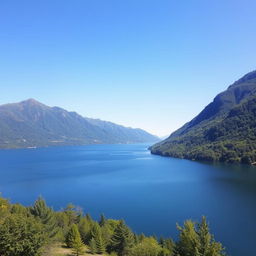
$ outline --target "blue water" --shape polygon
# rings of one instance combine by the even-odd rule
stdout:
[[[97,145],[74,147],[63,147],[32,149],[6,150],[0,150],[0,190],[4,197],[10,198],[12,202],[18,202],[29,206],[40,194],[47,200],[48,204],[57,210],[63,208],[71,202],[82,207],[85,212],[89,212],[96,220],[101,212],[109,218],[123,218],[133,230],[140,233],[177,237],[176,222],[181,224],[187,219],[200,220],[201,216],[206,215],[210,223],[211,231],[215,234],[215,238],[223,243],[232,256],[256,256],[256,168],[247,166],[213,165],[152,155],[147,150],[148,145]]]

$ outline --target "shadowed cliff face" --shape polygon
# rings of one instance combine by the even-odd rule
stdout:
[[[165,140],[151,147],[151,152],[157,154],[198,160],[239,162],[252,162],[256,160],[256,155],[254,145],[256,141],[256,126],[254,121],[256,117],[254,110],[256,93],[256,70],[247,74],[233,84],[225,91],[216,96],[213,101],[201,112],[193,119],[172,134]]]
[[[140,129],[134,129],[121,126],[113,123],[85,118],[74,112],[70,112],[58,107],[49,107],[33,99],[30,99],[19,103],[9,104],[0,106],[0,147],[3,148],[29,147],[33,147],[57,145],[77,145],[101,143],[129,143],[152,142],[157,141],[158,138]]]

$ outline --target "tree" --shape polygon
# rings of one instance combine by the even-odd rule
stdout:
[[[96,246],[96,252],[100,254],[104,253],[106,249],[106,245],[102,235],[102,233],[99,225],[96,221],[96,224],[95,222],[92,228],[91,234],[93,239],[94,239]]]
[[[215,241],[213,235],[210,233],[208,224],[207,223],[205,215],[204,217],[203,215],[201,223],[198,224],[197,232],[198,234],[200,244],[199,251],[200,255],[203,256],[220,256],[225,254],[224,251],[224,249],[221,244]]]
[[[179,240],[177,244],[177,248],[178,254],[180,254],[182,256],[200,256],[199,251],[199,242],[198,235],[195,229],[195,223],[190,220],[186,220],[184,224],[184,227],[177,225],[177,229],[178,229],[180,233],[179,236]]]
[[[162,248],[161,247],[153,237],[148,237],[144,239],[142,241],[136,245],[130,250],[130,254],[128,255],[135,256],[158,256],[162,250]]]
[[[78,256],[82,254],[83,252],[84,245],[81,239],[80,235],[78,236],[76,236],[72,244],[73,251],[75,252],[76,256]]]
[[[90,252],[93,254],[97,253],[97,249],[96,242],[94,238],[92,238],[89,243]]]
[[[44,230],[45,230],[49,237],[49,238],[53,238],[58,232],[57,225],[56,216],[53,210],[47,206],[45,200],[41,197],[39,197],[35,202],[33,207],[31,207],[31,214],[38,218],[44,226]]]
[[[3,220],[9,213],[10,204],[8,200],[1,197],[1,193],[0,196],[0,224],[2,219]]]
[[[71,203],[67,205],[64,211],[64,212],[68,218],[68,225],[71,226],[72,224],[76,224],[77,223],[78,215],[80,216],[80,213],[77,213],[76,208],[73,204],[71,204]]]
[[[184,223],[184,227],[177,226],[179,231],[180,231],[179,240],[176,245],[176,254],[181,256],[185,255],[188,256],[224,256],[225,254],[224,249],[220,243],[216,242],[211,234],[210,234],[208,225],[205,217],[202,217],[202,220],[200,224],[197,224],[189,220]]]
[[[105,225],[107,221],[107,220],[104,215],[105,214],[101,214],[100,217],[99,224],[101,227]]]
[[[43,230],[42,224],[37,222],[33,217],[25,217],[24,215],[16,214],[8,215],[0,226],[0,255],[9,256],[35,256],[39,255],[41,247],[45,244],[46,238],[45,234]]]
[[[116,228],[114,232],[114,234],[111,240],[111,247],[112,251],[116,251],[117,252],[119,256],[123,256],[128,255],[129,250],[133,247],[134,243],[134,238],[133,234],[130,229],[126,226],[124,221],[122,219],[119,224]]]
[[[83,245],[80,234],[78,230],[78,228],[76,224],[73,224],[70,229],[66,236],[66,243],[69,248],[78,248],[83,246]]]
[[[93,224],[93,222],[88,220],[86,217],[83,217],[78,224],[78,226],[79,232],[84,243],[88,244],[91,238],[92,238],[91,233],[92,228]]]
[[[160,251],[160,256],[162,256],[169,255],[167,256],[173,255],[175,246],[175,244],[172,239],[165,239],[161,237],[159,240],[159,244],[161,245],[162,249],[161,253]]]

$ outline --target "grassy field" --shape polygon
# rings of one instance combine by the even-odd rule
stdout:
[[[58,243],[56,244],[55,244],[46,248],[45,249],[43,255],[44,256],[75,256],[75,253],[71,250],[73,249],[67,248],[64,244],[60,244]],[[92,254],[90,254],[88,249],[85,245],[84,249],[84,253],[80,256],[92,256]],[[99,256],[99,254],[94,254],[94,256]],[[104,256],[102,253],[100,256]]]

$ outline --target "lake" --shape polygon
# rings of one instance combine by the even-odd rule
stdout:
[[[89,212],[96,220],[101,212],[108,218],[124,219],[133,230],[140,233],[177,237],[176,223],[182,224],[187,219],[200,220],[201,216],[205,215],[210,223],[210,227],[217,241],[221,241],[231,256],[256,256],[256,168],[248,166],[225,165],[217,164],[213,165],[184,160],[151,155],[147,149],[149,145],[141,144],[134,145],[96,145],[69,147],[59,147],[32,149],[0,150],[0,190],[4,197],[10,198],[13,203],[18,202],[30,206],[40,194],[46,199],[48,204],[56,210],[63,208],[70,202],[83,208],[84,212]]]

